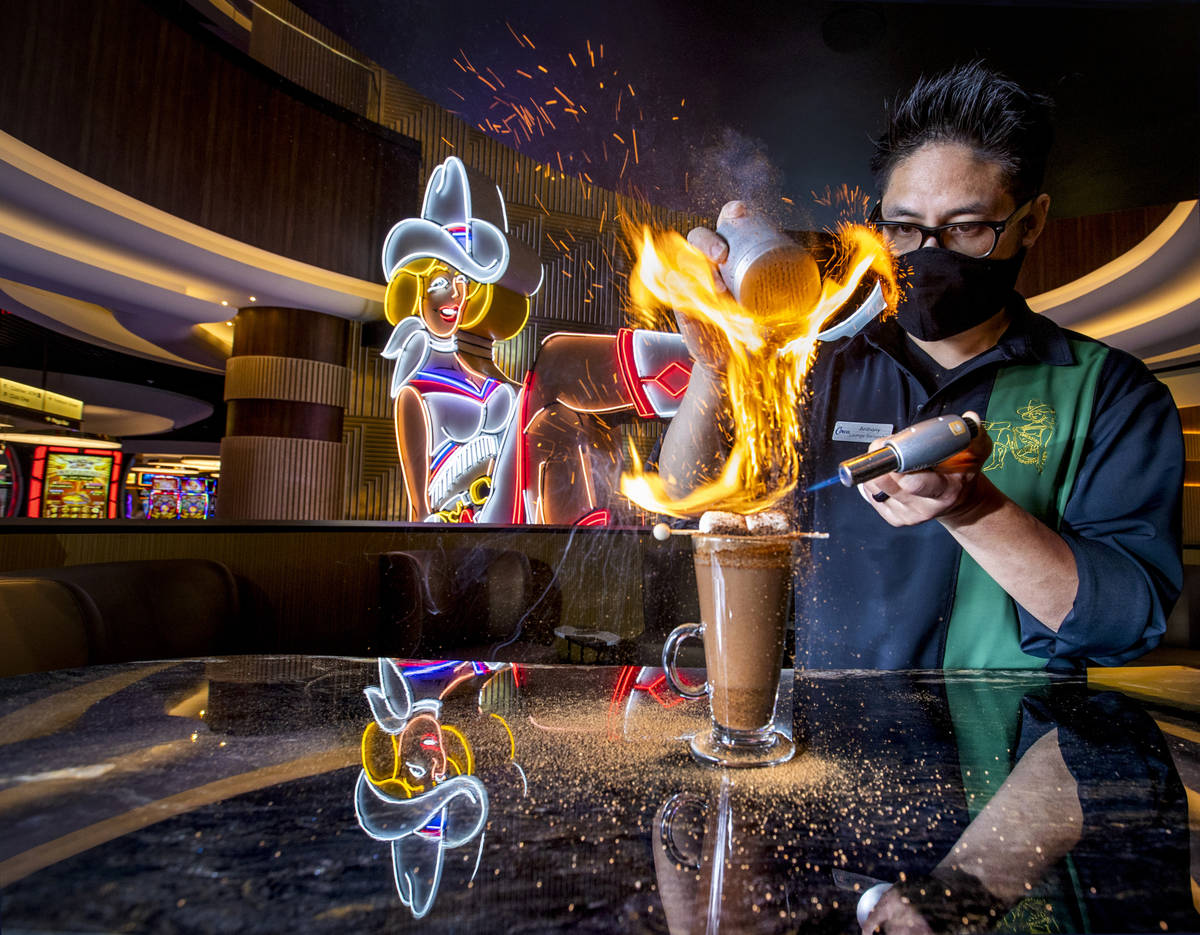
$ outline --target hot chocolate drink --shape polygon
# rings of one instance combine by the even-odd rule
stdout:
[[[702,622],[678,625],[663,646],[663,665],[670,688],[684,697],[709,699],[713,728],[696,734],[689,744],[697,761],[712,765],[743,767],[772,765],[788,761],[796,750],[792,741],[774,727],[774,707],[778,689],[796,549],[806,549],[813,534],[789,532],[785,516],[768,511],[750,516],[713,512],[703,514],[698,533],[691,533]],[[678,679],[676,658],[681,641],[700,638],[704,643],[707,679],[703,688],[690,687]]]
[[[715,724],[732,731],[759,731],[772,724],[791,588],[793,538],[780,536],[737,536],[699,535],[693,541],[695,566],[704,636],[705,656],[712,714]]]

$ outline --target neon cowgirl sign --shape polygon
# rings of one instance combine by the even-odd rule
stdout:
[[[675,414],[690,377],[691,361],[678,335],[625,329],[617,335],[554,334],[542,344],[535,366],[519,385],[510,381],[491,361],[491,342],[515,337],[526,324],[531,298],[541,287],[543,272],[537,253],[509,233],[504,200],[494,182],[450,156],[430,176],[420,217],[403,219],[388,233],[383,250],[383,268],[388,281],[385,312],[395,327],[382,355],[395,362],[391,384],[397,441],[411,519],[448,522],[560,523],[593,525],[607,523],[609,497],[616,489],[622,460],[615,422],[631,418],[668,418]]]

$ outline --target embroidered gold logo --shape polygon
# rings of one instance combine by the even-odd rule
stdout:
[[[987,421],[982,424],[993,440],[993,448],[990,458],[983,468],[984,472],[1003,468],[1010,455],[1017,463],[1034,467],[1040,474],[1044,466],[1056,421],[1054,409],[1043,401],[1034,399],[1016,411],[1016,416],[1020,421]]]

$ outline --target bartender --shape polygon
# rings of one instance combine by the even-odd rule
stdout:
[[[1180,507],[1184,461],[1179,417],[1167,389],[1133,356],[1062,328],[1033,312],[1013,288],[1023,259],[1044,229],[1051,200],[1041,185],[1051,140],[1051,102],[977,62],[919,82],[888,109],[886,128],[876,141],[872,168],[881,197],[871,220],[898,257],[903,289],[896,317],[870,324],[855,336],[821,346],[810,376],[806,469],[795,506],[802,527],[830,533],[827,541],[814,544],[812,565],[797,576],[797,665],[814,668],[1075,668],[1127,662],[1158,644],[1181,586]],[[852,491],[836,485],[809,492],[813,482],[836,474],[838,463],[863,452],[876,440],[929,417],[977,413],[984,429],[965,452],[934,469],[881,476]],[[729,405],[716,397],[686,401],[664,440],[659,471],[676,493],[712,475],[720,461],[712,411]],[[699,228],[688,239],[716,264],[724,259],[728,245],[714,232]],[[713,367],[713,353],[702,342],[689,339],[699,367]],[[750,209],[734,201],[721,214],[734,217]],[[716,382],[692,379],[698,393]]]

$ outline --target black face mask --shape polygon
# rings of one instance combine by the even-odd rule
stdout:
[[[959,334],[987,320],[1002,310],[1011,294],[1025,255],[1024,247],[1009,259],[974,258],[947,249],[930,247],[907,252],[898,258],[898,267],[905,272],[902,297],[898,306],[897,321],[908,334],[920,340],[937,341]]]

